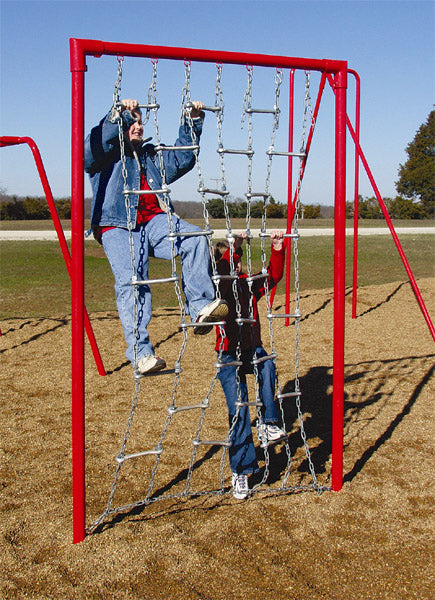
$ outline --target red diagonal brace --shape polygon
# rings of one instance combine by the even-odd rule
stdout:
[[[30,148],[33,154],[37,169],[39,174],[53,222],[57,235],[69,276],[71,277],[71,258],[69,250],[55,204],[45,170],[37,145],[32,138],[28,137],[2,136],[0,139],[0,147],[4,147],[22,144],[27,144]],[[85,328],[91,347],[97,368],[100,375],[105,376],[106,372],[101,357],[87,311],[85,310],[85,318],[84,322]]]

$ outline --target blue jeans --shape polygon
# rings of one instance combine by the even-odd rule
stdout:
[[[126,353],[127,358],[134,364],[135,356],[134,314],[135,290],[131,283],[133,274],[130,255],[129,232],[123,228],[115,228],[105,232],[102,237],[102,243],[115,278],[115,290],[118,312],[128,347]],[[175,255],[181,256],[182,274],[182,288],[185,296],[186,312],[195,322],[201,309],[215,299],[215,289],[210,277],[210,260],[207,240],[204,235],[197,237],[177,237],[174,245]],[[149,256],[171,260],[171,240],[167,237],[169,230],[167,213],[157,215],[146,224],[138,227],[132,233],[135,259],[136,273],[139,280],[148,280]],[[152,297],[149,285],[137,286],[137,349],[136,356],[137,360],[146,355],[154,355],[154,348],[150,340],[147,328],[152,314]],[[171,215],[174,232],[193,231],[200,231],[200,229],[173,215]]]
[[[258,471],[258,465],[253,441],[249,410],[246,405],[239,408],[239,415],[232,434],[231,441],[232,445],[229,449],[229,459],[231,471],[238,474],[248,474]],[[218,374],[225,396],[228,410],[230,426],[236,413],[236,401],[248,402],[246,374],[254,374],[254,366],[250,363],[255,356],[255,351],[242,352],[241,360],[244,364],[239,367],[238,373],[240,381],[240,398],[238,398],[237,373],[237,366],[227,366],[220,368]],[[274,400],[275,390],[275,380],[276,368],[273,360],[267,360],[257,365],[259,390],[259,397],[263,404],[261,411],[264,423],[278,423],[278,414]],[[223,353],[219,362],[226,363],[236,360],[235,356],[229,353]],[[256,352],[257,359],[267,354],[263,347],[257,347]]]

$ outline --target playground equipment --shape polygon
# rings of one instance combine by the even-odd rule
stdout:
[[[307,59],[291,57],[129,44],[121,44],[90,40],[71,39],[70,43],[72,83],[72,234],[71,247],[72,309],[73,427],[73,542],[80,542],[86,534],[85,522],[84,385],[84,372],[83,333],[84,329],[83,214],[84,188],[83,179],[84,111],[84,78],[87,56],[99,57],[103,55],[157,58],[189,62],[194,61],[210,63],[271,67],[279,70],[288,69],[321,72],[322,76],[316,107],[311,116],[310,130],[303,155],[298,154],[301,164],[294,198],[288,207],[289,223],[287,234],[297,237],[297,233],[291,234],[291,225],[294,221],[295,211],[315,123],[318,107],[326,79],[332,87],[335,97],[335,206],[334,285],[333,417],[331,488],[337,492],[342,486],[344,371],[345,255],[345,194],[346,172],[346,127],[350,128],[357,149],[356,164],[360,158],[368,171],[368,166],[358,142],[358,134],[354,132],[347,117],[346,106],[348,68],[345,61]],[[411,272],[404,263],[421,308],[433,336],[435,333]],[[294,156],[290,135],[288,151],[279,153],[287,157],[289,168],[289,182],[291,178],[291,163]],[[249,120],[253,113],[248,94],[244,112]],[[219,152],[221,158],[226,154],[239,154],[239,150],[231,150],[220,147]],[[290,315],[286,309],[285,319],[297,319],[297,314]],[[202,193],[207,194],[207,188],[200,188]],[[250,158],[249,149],[243,153]],[[265,228],[262,228],[263,239],[266,235]],[[159,456],[160,447],[154,453]],[[268,194],[264,191],[266,204]]]

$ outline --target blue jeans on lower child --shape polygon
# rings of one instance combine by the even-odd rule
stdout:
[[[236,402],[248,402],[248,394],[246,374],[254,374],[253,358],[260,358],[268,355],[263,347],[257,347],[255,351],[253,350],[242,353],[241,358],[242,365],[238,369],[238,375],[241,385],[237,385],[237,366],[224,366],[219,369],[218,378],[221,383],[225,396],[228,409],[230,428],[237,410]],[[249,474],[258,471],[258,465],[253,441],[249,410],[249,406],[242,406],[239,410],[238,418],[233,430],[231,440],[231,446],[229,450],[229,459],[231,471],[238,474]],[[264,423],[278,423],[278,412],[274,401],[276,368],[272,359],[257,364],[259,393],[260,400],[263,404],[261,411]],[[236,356],[230,353],[222,353],[219,363],[225,364],[236,360]]]
[[[137,338],[136,360],[147,355],[154,355],[154,347],[150,340],[147,328],[152,314],[152,295],[149,285],[138,286],[137,295],[137,320],[135,336],[135,292],[131,284],[133,274],[128,230],[123,228],[115,228],[105,232],[102,237],[102,243],[114,275],[116,300],[119,315],[128,347],[126,353],[127,358],[134,364],[135,337]],[[182,274],[182,287],[185,297],[186,313],[190,315],[192,322],[196,321],[199,311],[215,299],[215,289],[210,277],[210,260],[207,240],[205,236],[177,237],[174,246],[175,255],[181,256]],[[148,280],[149,256],[171,260],[171,241],[168,237],[169,229],[167,213],[157,215],[148,222],[132,231],[136,272],[138,280]],[[171,215],[174,233],[200,231],[199,227],[194,226],[174,215]]]

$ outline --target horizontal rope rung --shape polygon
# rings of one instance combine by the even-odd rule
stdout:
[[[251,156],[254,154],[254,150],[242,150],[228,149],[220,148],[216,151],[219,153],[238,154],[244,155]]]
[[[147,190],[125,190],[121,193],[124,195],[141,195],[162,194],[168,194],[171,192],[170,188],[165,187],[161,189]]]
[[[233,361],[222,363],[218,362],[214,363],[214,367],[219,368],[221,368],[229,366],[242,366],[242,361],[239,361],[235,360],[237,361]]]
[[[256,358],[251,361],[251,363],[255,365],[258,364],[262,363],[268,360],[273,360],[277,358],[277,354],[276,353],[272,353],[272,354],[264,356],[265,357]]]
[[[179,150],[183,151],[194,150],[199,150],[199,145],[174,146],[159,145],[154,147],[155,152],[164,151],[168,151]]]
[[[193,443],[194,446],[204,445],[219,446],[227,447],[231,447],[231,442],[223,441],[212,441],[198,440],[194,440]]]
[[[135,458],[148,455],[159,455],[163,452],[163,448],[160,446],[161,447],[157,447],[153,450],[144,451],[136,453],[129,454],[124,456],[118,455],[116,458],[116,462],[121,465],[124,461]]]
[[[202,231],[182,232],[172,232],[167,235],[168,238],[171,239],[182,237],[195,237],[202,236],[213,235],[214,231],[212,230],[200,230]]]
[[[179,275],[167,278],[166,278],[147,280],[142,280],[132,281],[130,285],[137,286],[167,283],[175,282],[180,280],[180,279]]]
[[[269,313],[265,315],[268,319],[279,318],[289,318],[300,319],[301,317],[302,316],[298,313],[294,314],[280,314],[276,313],[272,314],[273,313]]]
[[[226,196],[230,194],[230,192],[226,190],[222,190],[207,188],[203,188],[199,187],[197,191],[200,193],[210,193],[215,195]]]
[[[209,407],[209,403],[201,403],[201,404],[185,406],[174,407],[172,406],[168,408],[168,411],[170,415],[177,414],[175,413],[188,410],[199,409],[205,409]]]
[[[303,158],[307,155],[305,153],[287,152],[283,152],[271,150],[269,149],[266,153],[267,155],[272,156],[279,156],[296,157]]]
[[[303,394],[300,392],[289,392],[287,393],[277,394],[277,398],[280,399],[286,398],[289,397],[299,397]]]

